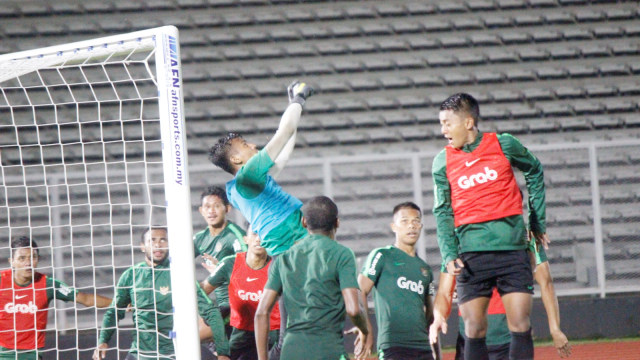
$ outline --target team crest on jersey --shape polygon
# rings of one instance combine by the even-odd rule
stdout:
[[[163,295],[168,295],[170,291],[168,286],[161,286],[159,290],[159,292]]]
[[[429,272],[427,268],[421,267],[420,272],[421,270],[422,275],[426,277],[428,276]]]
[[[220,252],[222,248],[222,243],[217,243],[214,250],[216,252]]]

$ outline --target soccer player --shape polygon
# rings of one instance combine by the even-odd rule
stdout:
[[[225,190],[216,186],[208,186],[201,194],[201,205],[198,210],[207,223],[207,227],[194,235],[194,254],[202,256],[206,263],[216,264],[225,257],[248,250],[244,240],[245,231],[231,221],[226,219],[226,215],[231,209]],[[230,311],[228,290],[226,286],[218,286],[215,291],[216,299],[225,323],[227,324]],[[210,329],[200,317],[200,339],[210,339],[212,334]],[[231,326],[225,326],[227,335],[231,334]]]
[[[358,282],[361,292],[361,300],[367,313],[367,296],[375,286],[376,290],[374,294],[378,330],[377,345],[379,359],[412,360],[440,359],[439,347],[436,343],[432,350],[429,340],[428,328],[433,319],[432,286],[433,275],[428,265],[416,255],[415,245],[421,234],[422,226],[422,213],[419,207],[410,201],[394,206],[391,228],[395,235],[395,245],[374,249],[369,255],[358,277]],[[370,336],[371,342],[365,345],[365,359],[371,347],[373,337]],[[373,328],[366,317],[369,331]]]
[[[61,300],[67,302],[75,302],[88,307],[95,306],[101,308],[109,306],[111,299],[103,296],[80,292],[64,283],[49,276],[36,271],[39,260],[39,252],[37,243],[28,237],[22,236],[10,240],[11,255],[9,259],[10,269],[5,270],[0,273],[0,359],[25,360],[40,359],[39,350],[45,346],[45,332],[49,307],[49,303],[53,300]]]
[[[175,359],[173,341],[169,335],[173,328],[173,307],[171,293],[171,284],[168,254],[168,241],[166,228],[158,227],[151,227],[142,234],[141,249],[145,256],[145,261],[137,264],[126,270],[120,278],[116,287],[116,295],[111,306],[104,315],[102,327],[99,336],[99,344],[93,355],[93,360],[104,359],[108,348],[108,343],[114,333],[118,321],[124,317],[126,309],[130,304],[133,309],[133,319],[136,331],[126,360],[147,359]],[[229,352],[228,341],[224,333],[223,321],[216,303],[209,299],[197,283],[198,309],[201,317],[211,326],[219,355],[218,359],[228,359]]]
[[[231,360],[252,360],[258,358],[254,330],[254,318],[258,304],[268,277],[268,268],[272,260],[261,245],[260,239],[255,232],[249,231],[245,237],[248,247],[248,251],[225,257],[213,271],[214,271],[203,284],[203,289],[207,294],[222,286],[229,288],[229,293],[231,313],[231,325],[233,329],[230,340]],[[280,314],[277,303],[270,314],[270,322],[269,345],[272,346],[277,341],[280,325]]]
[[[438,241],[443,261],[449,274],[457,276],[457,291],[466,333],[465,360],[488,359],[485,339],[487,328],[486,314],[493,287],[497,287],[506,308],[512,340],[509,354],[512,359],[533,359],[533,346],[530,324],[530,313],[532,304],[533,280],[531,265],[527,251],[527,232],[522,213],[522,198],[511,166],[523,172],[529,195],[529,223],[535,240],[547,247],[549,242],[545,221],[545,196],[542,166],[536,157],[532,154],[514,137],[508,134],[483,133],[478,130],[480,113],[477,101],[468,94],[460,93],[451,96],[441,104],[439,116],[442,133],[449,143],[434,159],[432,169],[435,199],[433,212],[436,218]]]
[[[278,255],[292,246],[295,241],[306,236],[307,232],[301,225],[301,201],[283,190],[269,173],[275,165],[280,164],[275,170],[280,170],[293,148],[297,128],[302,112],[302,106],[307,98],[312,95],[313,89],[304,83],[295,82],[289,86],[290,103],[282,116],[278,129],[275,134],[262,150],[258,151],[255,144],[247,143],[240,134],[231,133],[221,139],[209,149],[209,158],[212,163],[233,175],[233,179],[225,184],[229,202],[244,215],[262,240],[261,244],[267,251],[269,255]]]
[[[281,118],[277,131],[263,149],[258,151],[255,144],[247,143],[239,134],[231,133],[221,139],[209,149],[209,161],[235,177],[225,184],[229,201],[250,223],[261,239],[261,244],[270,256],[277,256],[290,248],[294,242],[306,236],[308,231],[301,225],[301,201],[283,190],[274,179],[286,163],[295,145],[296,134],[304,103],[313,93],[313,88],[306,84],[297,81],[288,86],[289,104]],[[284,338],[286,319],[286,306],[280,304],[281,319],[280,340],[274,350],[275,354],[279,352]],[[277,360],[277,354],[272,357]]]
[[[358,302],[355,257],[352,251],[336,242],[335,235],[339,224],[337,207],[331,199],[322,196],[311,199],[304,207],[302,222],[309,232],[308,236],[299,241],[286,252],[276,258],[270,268],[269,277],[255,316],[255,329],[259,360],[267,360],[267,348],[270,313],[277,300],[278,296],[282,295],[289,315],[281,356],[281,360],[330,360],[347,359],[343,341],[343,329],[346,312],[354,324],[360,331],[360,343],[367,343],[369,334],[364,313],[360,311]],[[361,350],[356,349],[356,355],[360,355]]]

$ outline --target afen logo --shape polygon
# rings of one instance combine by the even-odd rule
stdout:
[[[425,290],[421,280],[417,283],[413,281],[409,280],[407,280],[405,276],[398,278],[397,282],[397,286],[402,289],[406,289],[417,293],[421,295],[424,294],[424,290]]]
[[[35,314],[38,310],[37,306],[33,303],[34,302],[30,300],[28,304],[15,304],[11,302],[6,304],[4,308],[6,312],[11,314],[16,313],[29,314],[27,313]]]
[[[482,184],[487,182],[492,181],[497,179],[498,175],[497,171],[484,167],[484,173],[480,173],[469,176],[469,177],[465,176],[461,176],[458,180],[458,186],[463,189],[468,189],[478,184]]]
[[[238,295],[241,299],[245,301],[248,300],[256,302],[259,302],[263,295],[263,291],[259,289],[258,293],[246,292],[243,290],[238,290]]]

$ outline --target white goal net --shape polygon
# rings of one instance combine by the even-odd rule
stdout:
[[[144,260],[140,247],[141,233],[151,225],[168,226],[174,313],[176,352],[178,359],[199,359],[195,291],[192,247],[183,245],[191,243],[191,218],[178,35],[175,27],[164,27],[132,33],[0,56],[0,242],[1,270],[9,270],[9,239],[26,235],[38,243],[40,253],[37,271],[63,282],[83,293],[113,297],[115,284],[126,269]],[[49,305],[46,344],[39,352],[46,359],[89,359],[97,343],[97,330],[101,327],[104,311],[70,302],[51,301]],[[119,335],[110,341],[110,358],[122,358],[131,345]],[[118,333],[133,332],[135,325],[128,314],[120,323]],[[90,343],[79,340],[90,333]],[[62,340],[71,336],[71,345]]]

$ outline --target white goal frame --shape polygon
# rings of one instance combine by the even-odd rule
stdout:
[[[135,46],[148,46],[155,47],[155,71],[158,90],[158,101],[161,132],[166,210],[170,255],[174,329],[173,334],[177,360],[200,360],[200,353],[193,246],[189,246],[192,242],[192,227],[189,177],[186,138],[182,77],[178,31],[175,26],[165,26],[157,28],[119,35],[9,54],[0,56],[0,82],[14,78],[44,67],[54,67],[60,64],[82,63],[83,59],[109,56],[121,48],[125,51]]]

